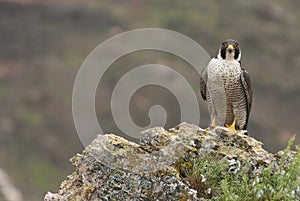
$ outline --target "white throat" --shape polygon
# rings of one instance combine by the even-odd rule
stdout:
[[[224,60],[233,61],[238,61],[239,62],[241,58],[241,52],[240,50],[239,55],[237,59],[234,58],[234,54],[236,53],[232,52],[233,53],[226,52],[226,59]],[[220,50],[217,56],[217,58],[221,60],[222,59],[224,58],[221,57],[221,53]]]
[[[226,60],[232,61],[235,60],[234,57],[234,52],[231,53],[227,52],[226,53]]]

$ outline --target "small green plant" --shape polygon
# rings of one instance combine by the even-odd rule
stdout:
[[[186,176],[185,180],[186,179],[194,189],[196,189],[198,193],[198,197],[207,198],[207,199],[212,198],[212,196],[218,193],[219,184],[221,184],[219,182],[224,179],[224,174],[228,169],[227,161],[224,159],[217,157],[207,157],[202,159],[193,161],[193,165],[191,169],[187,169],[183,170],[183,171]]]
[[[230,160],[226,157],[214,156],[210,156],[192,161],[192,167],[179,169],[184,180],[188,181],[191,187],[198,191],[198,197],[218,201],[262,201],[266,200],[279,201],[295,201],[300,200],[300,151],[299,147],[296,147],[296,151],[292,152],[290,149],[295,137],[293,137],[277,162],[271,163],[267,166],[261,165],[257,167],[252,167],[248,161],[236,160]],[[233,163],[235,167],[231,167]]]

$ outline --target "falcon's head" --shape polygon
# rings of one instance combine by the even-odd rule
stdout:
[[[240,62],[241,56],[241,49],[240,49],[238,41],[232,39],[228,39],[221,43],[221,44],[217,58],[220,59],[222,59],[232,61],[234,60]]]

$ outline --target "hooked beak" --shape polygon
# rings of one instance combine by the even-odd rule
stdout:
[[[228,45],[228,47],[227,48],[229,53],[232,53],[234,48],[233,49],[233,45]]]

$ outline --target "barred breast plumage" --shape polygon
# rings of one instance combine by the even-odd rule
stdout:
[[[239,62],[235,61],[220,60],[216,58],[213,58],[208,65],[207,70],[208,81],[207,82],[207,89],[206,93],[207,97],[209,112],[212,116],[216,117],[216,121],[220,124],[224,124],[231,125],[233,122],[235,116],[236,118],[236,126],[239,130],[243,129],[246,123],[246,108],[247,106],[244,93],[242,84],[240,79],[242,71]]]
[[[203,71],[201,75],[200,84],[202,98],[208,102],[208,108],[212,121],[210,127],[214,127],[217,125],[221,125],[228,126],[234,130],[246,130],[247,128],[248,120],[252,104],[253,95],[250,77],[247,71],[241,67],[241,51],[237,41],[230,39],[223,42],[220,47],[218,55],[210,61],[207,67]]]

